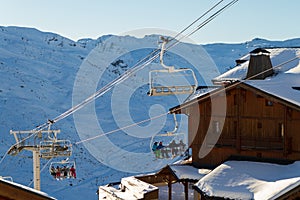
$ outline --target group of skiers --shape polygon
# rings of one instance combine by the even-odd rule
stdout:
[[[55,178],[55,179],[60,180],[67,178],[76,178],[76,170],[73,165],[70,169],[69,166],[65,166],[61,167],[57,166],[56,169],[53,165],[50,170],[51,175]]]
[[[185,152],[185,148],[186,144],[184,144],[182,140],[177,144],[174,139],[169,145],[165,146],[163,144],[161,140],[158,144],[158,142],[154,142],[153,147],[152,145],[152,150],[155,154],[156,158],[168,158],[172,157],[173,158],[184,153]],[[168,154],[171,153],[171,156]]]

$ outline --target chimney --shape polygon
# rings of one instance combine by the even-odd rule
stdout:
[[[250,52],[250,59],[248,67],[248,71],[247,74],[246,79],[259,80],[265,79],[267,77],[273,75],[274,71],[273,70],[272,64],[270,58],[270,52],[266,50],[261,48],[258,48]]]

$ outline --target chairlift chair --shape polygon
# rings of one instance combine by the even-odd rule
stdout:
[[[54,178],[58,180],[62,180],[68,178],[76,178],[76,165],[75,161],[66,160],[62,160],[62,161],[51,162],[50,166],[49,167],[49,172]],[[74,168],[74,171],[71,169]]]
[[[168,39],[161,37],[163,41],[160,54],[160,62],[161,66],[165,69],[151,70],[149,73],[149,90],[148,95],[151,96],[162,96],[166,95],[187,94],[191,94],[195,92],[198,84],[194,71],[192,69],[186,68],[175,69],[175,67],[173,66],[169,66],[165,65],[163,61],[163,57],[165,49],[165,46],[168,41]],[[162,84],[156,83],[156,79],[163,77],[163,75],[173,78],[178,79],[179,76],[183,78],[187,78],[189,76],[192,78],[193,82],[192,84],[183,83],[177,84]]]
[[[165,133],[161,133],[151,137],[150,146],[151,151],[153,151],[154,138],[158,139],[158,138],[163,140],[163,141],[168,143],[163,144],[165,147],[164,152],[166,156],[161,155],[163,156],[160,158],[168,158],[172,157],[173,158],[175,157],[174,152],[174,148],[179,153],[175,155],[177,156],[185,152],[186,141],[185,140],[185,134],[183,133],[179,133],[177,132],[178,128],[178,124],[176,116],[177,115],[173,113],[174,121],[175,125],[174,130]],[[161,139],[164,137],[166,137],[166,139]],[[161,140],[157,141],[155,142],[160,142]],[[154,152],[156,156],[157,156],[156,152]],[[171,153],[171,155],[168,154]]]
[[[46,140],[40,142],[40,154],[41,158],[48,159],[50,159],[56,157],[70,157],[72,154],[72,145],[70,141],[68,140]]]
[[[151,140],[150,144],[151,152],[152,150],[156,157],[157,158],[165,159],[174,158],[182,155],[185,153],[187,145],[186,146],[185,137],[184,139],[185,134],[183,133],[177,133],[175,134],[170,132],[166,132],[168,133],[155,135],[158,137],[152,137]],[[155,152],[157,151],[153,149],[153,146],[154,142],[162,142],[163,140],[163,144],[162,144],[164,147],[158,150],[160,152]],[[163,139],[163,137],[166,137],[166,139]],[[160,139],[158,140],[153,140],[155,139]]]

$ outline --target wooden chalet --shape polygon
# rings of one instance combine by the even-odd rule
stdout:
[[[194,166],[203,167],[215,167],[232,157],[249,157],[260,159],[269,159],[285,161],[300,160],[300,135],[298,134],[300,129],[300,107],[275,96],[267,93],[243,82],[237,82],[215,91],[214,94],[209,93],[186,104],[180,105],[184,108],[174,108],[175,113],[188,114],[189,118],[189,139],[192,150],[192,158]],[[219,95],[219,91],[226,93],[226,105],[215,103],[214,106],[226,107],[226,112],[216,112],[212,114],[212,105],[211,98],[216,102],[223,97]],[[203,158],[199,157],[199,152],[202,145],[214,146],[208,155]],[[215,144],[207,140],[204,145],[203,142],[207,134],[214,134],[219,138]],[[224,125],[220,131],[222,122]]]
[[[223,86],[205,94],[200,95],[189,101],[169,110],[173,113],[180,114],[186,114],[188,118],[189,145],[192,150],[192,161],[194,166],[199,167],[209,167],[213,168],[230,159],[262,160],[274,162],[288,162],[300,160],[300,91],[294,88],[300,85],[299,81],[300,77],[293,74],[284,80],[282,74],[276,75],[269,80],[263,80],[274,73],[263,73],[269,68],[264,68],[264,71],[258,71],[259,76],[257,79],[253,74],[253,69],[260,65],[267,65],[272,68],[268,51],[260,49],[253,51],[254,55],[250,54],[250,62],[244,62],[243,65],[248,65],[251,70],[251,75],[245,71],[245,67],[241,66],[247,80],[238,80],[235,78],[227,78],[221,77],[214,82],[219,81]],[[210,151],[207,153],[201,153],[200,149]],[[280,81],[276,82],[277,75]],[[281,73],[278,69],[276,73]],[[266,76],[261,76],[262,74],[266,74]]]
[[[220,85],[218,89],[211,90],[205,93],[198,94],[185,103],[170,109],[170,113],[183,114],[188,115],[188,134],[189,146],[192,150],[192,163],[195,167],[202,168],[215,168],[230,160],[249,161],[256,161],[268,163],[289,164],[300,160],[300,68],[299,60],[300,48],[273,48],[271,49],[257,49],[253,51],[248,55],[237,61],[237,66],[233,69],[212,80],[214,84]],[[272,199],[293,199],[300,197],[299,189],[300,183],[297,182],[288,186],[280,196],[272,197]],[[215,196],[210,196],[205,193],[206,188],[200,189],[196,187],[194,199],[231,199],[231,197]],[[200,186],[212,183],[214,180],[207,177],[200,179]],[[214,184],[207,186],[213,188]],[[300,178],[300,174],[295,177]],[[275,65],[271,65],[274,61]]]

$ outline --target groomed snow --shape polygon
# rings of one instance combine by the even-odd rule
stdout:
[[[290,190],[300,185],[300,161],[287,165],[283,165],[245,161],[229,161],[222,164],[216,168],[210,173],[198,181],[195,186],[205,194],[212,197],[221,197],[233,199],[256,199],[260,200],[267,199],[275,199]]]

